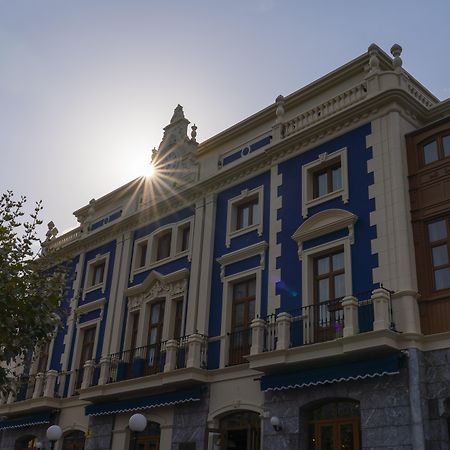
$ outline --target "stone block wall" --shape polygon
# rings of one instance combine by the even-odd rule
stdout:
[[[412,450],[410,427],[410,416],[407,369],[402,369],[399,375],[386,376],[358,381],[342,382],[329,385],[281,391],[270,392],[266,393],[265,402],[265,408],[269,413],[263,422],[263,450],[270,450],[276,448],[282,448],[286,450],[307,450],[307,412],[310,407],[319,402],[336,399],[352,399],[360,402],[361,432],[362,450]],[[283,429],[279,432],[275,432],[270,424],[270,417],[275,416],[280,418]]]
[[[107,415],[105,416],[90,416],[89,421],[90,438],[86,440],[85,446],[85,450],[111,450],[114,420],[114,415]]]
[[[180,444],[187,443],[195,443],[195,450],[203,450],[205,443],[205,437],[207,429],[207,421],[209,405],[209,395],[205,394],[201,401],[175,406],[173,423],[172,440],[171,450],[180,450]]]

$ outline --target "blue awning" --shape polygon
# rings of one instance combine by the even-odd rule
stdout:
[[[141,410],[166,406],[170,406],[189,402],[200,401],[201,399],[201,388],[194,389],[168,393],[139,398],[92,405],[85,407],[85,414],[89,416],[96,416],[114,414],[125,412]]]
[[[261,377],[261,389],[264,391],[271,391],[291,389],[328,384],[345,381],[352,381],[389,375],[394,375],[399,373],[401,355],[397,353],[382,358],[344,363],[317,368],[307,369],[294,373],[275,375],[269,375]]]
[[[7,419],[0,421],[0,430],[18,428],[42,424],[46,424],[51,422],[51,417],[52,413],[49,412],[39,414],[27,416],[17,418]]]

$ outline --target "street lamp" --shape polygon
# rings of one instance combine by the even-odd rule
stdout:
[[[46,434],[47,438],[51,443],[51,449],[54,450],[55,442],[62,437],[62,429],[57,425],[51,425],[47,430]]]
[[[129,427],[132,432],[134,432],[134,449],[136,449],[137,441],[137,433],[140,432],[144,431],[147,425],[147,418],[143,415],[138,413],[133,415],[132,415],[129,420]]]

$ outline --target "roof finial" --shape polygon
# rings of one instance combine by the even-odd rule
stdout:
[[[393,57],[393,63],[394,69],[396,72],[400,72],[402,67],[403,62],[401,58],[402,48],[399,44],[395,44],[391,47],[390,51]]]
[[[170,123],[172,123],[176,122],[181,119],[183,119],[185,118],[183,110],[183,107],[179,104],[178,104],[174,111],[174,113],[171,119]]]
[[[196,142],[197,130],[196,132],[197,128],[195,124],[191,127],[191,140],[192,142]]]
[[[275,100],[277,106],[276,111],[276,123],[278,124],[283,122],[284,118],[285,111],[284,106],[284,97],[283,95],[279,95],[278,97],[277,95],[276,102]]]
[[[378,56],[378,48],[375,44],[371,44],[368,49],[369,57],[369,73],[374,73],[379,71],[379,66],[380,64]]]

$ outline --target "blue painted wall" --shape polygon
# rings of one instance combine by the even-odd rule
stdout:
[[[347,210],[358,216],[358,220],[355,225],[355,242],[351,247],[353,292],[357,293],[370,290],[376,287],[373,283],[372,270],[378,263],[377,256],[371,254],[371,239],[376,238],[376,228],[370,226],[369,214],[375,207],[374,201],[368,199],[368,188],[373,182],[373,174],[367,174],[367,161],[372,158],[372,150],[366,148],[366,136],[371,133],[371,125],[367,124],[289,160],[279,165],[279,172],[282,176],[283,183],[278,192],[282,197],[282,207],[278,212],[278,218],[282,220],[282,230],[277,237],[277,241],[281,244],[281,258],[278,258],[277,267],[281,269],[281,280],[270,280],[277,283],[277,292],[281,297],[281,304],[280,311],[288,311],[296,308],[302,304],[301,294],[302,290],[301,281],[302,264],[299,260],[297,252],[297,243],[290,237],[304,221],[301,212],[301,200],[302,190],[301,169],[303,165],[317,159],[319,154],[325,152],[330,153],[347,146],[347,153],[349,184],[349,202],[345,205],[341,198],[333,199],[309,209],[308,218],[325,209],[336,208]],[[348,230],[341,230],[304,243],[305,250],[347,235]]]

